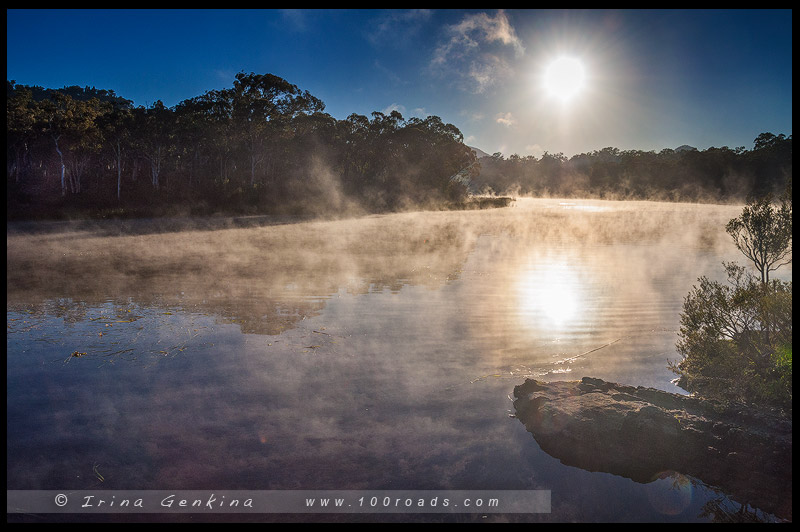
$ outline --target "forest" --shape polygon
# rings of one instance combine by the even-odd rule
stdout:
[[[52,89],[7,82],[7,219],[233,214],[281,214],[320,215],[382,212],[429,208],[458,208],[474,194],[650,199],[673,201],[741,201],[749,197],[780,193],[791,179],[791,135],[760,133],[751,149],[721,147],[702,151],[686,146],[654,152],[608,148],[571,157],[546,152],[540,157],[496,154],[481,158],[466,144],[460,129],[436,116],[404,118],[399,112],[352,114],[342,121],[326,113],[323,101],[276,75],[239,72],[230,88],[210,91],[167,108],[161,101],[140,107],[111,90],[75,86]]]
[[[611,147],[567,157],[560,153],[552,154],[546,152],[539,158],[513,155],[505,159],[500,152],[480,159],[481,168],[479,177],[475,181],[483,192],[539,196],[582,197],[613,199],[647,199],[667,201],[744,202],[749,198],[779,196],[791,181],[792,167],[792,137],[781,134],[761,133],[755,138],[753,149],[721,147],[712,147],[702,151],[686,145],[661,151],[621,150]]]

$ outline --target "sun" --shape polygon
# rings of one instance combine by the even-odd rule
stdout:
[[[566,102],[571,100],[582,91],[585,85],[586,77],[586,72],[583,63],[578,59],[571,57],[564,56],[552,61],[547,67],[544,73],[543,80],[543,85],[546,92],[551,96]]]

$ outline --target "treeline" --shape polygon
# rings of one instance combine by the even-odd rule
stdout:
[[[105,216],[231,213],[311,214],[387,211],[462,203],[471,191],[482,193],[706,201],[735,200],[782,191],[791,175],[791,136],[763,133],[756,138],[753,150],[723,148],[662,150],[658,153],[607,148],[567,159],[563,154],[544,154],[541,158],[496,155],[478,160],[458,129],[435,116],[405,119],[397,112],[372,112],[370,117],[354,114],[341,121],[325,113],[324,102],[278,76],[238,73],[231,88],[210,91],[169,108],[160,101],[141,107],[109,90],[78,86],[50,89],[7,82],[7,219],[86,215]]]
[[[513,155],[505,159],[500,153],[480,158],[481,172],[476,184],[482,192],[511,193],[538,196],[597,197],[615,199],[655,199],[673,201],[732,201],[769,195],[777,196],[785,190],[792,173],[792,137],[781,134],[761,133],[754,141],[753,149],[720,147],[712,147],[702,151],[688,146],[658,152],[634,150],[623,151],[611,147],[567,158],[562,154],[544,154],[541,158]]]
[[[129,215],[243,213],[317,214],[353,210],[372,212],[401,209],[463,200],[471,172],[477,168],[475,155],[464,143],[459,129],[435,116],[405,119],[398,113],[373,112],[370,117],[354,114],[341,121],[324,112],[324,102],[278,76],[239,73],[231,88],[211,91],[168,108],[160,100],[145,108],[104,89],[69,87],[55,90],[21,85],[7,80],[7,190],[8,218],[33,218],[84,214],[120,216]]]

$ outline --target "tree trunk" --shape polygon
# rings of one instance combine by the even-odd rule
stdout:
[[[159,178],[161,162],[161,147],[159,146],[155,153],[155,157],[151,158],[151,175],[153,187],[158,191],[159,185]]]
[[[116,146],[117,172],[117,189],[116,194],[118,202],[120,201],[121,197],[121,170],[122,170],[121,166],[122,162],[121,155],[121,146],[119,141],[117,141]]]
[[[60,162],[60,174],[61,194],[63,198],[66,194],[65,171],[65,165],[64,161],[63,154],[60,149],[58,143],[59,136],[54,136],[53,138],[55,146],[55,149],[59,156]]]

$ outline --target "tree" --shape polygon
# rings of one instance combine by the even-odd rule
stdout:
[[[51,97],[40,102],[40,127],[44,134],[50,137],[59,159],[61,191],[62,198],[67,193],[66,168],[70,168],[69,179],[70,191],[77,194],[81,191],[82,177],[86,170],[89,157],[100,148],[100,133],[96,121],[101,112],[100,102],[94,98],[88,101],[75,100],[69,96],[58,92],[52,92]]]
[[[265,144],[277,137],[287,122],[302,113],[322,112],[325,106],[320,100],[280,77],[270,74],[240,73],[236,77],[233,90],[233,118],[247,152],[251,187],[256,183],[256,168],[265,158],[264,148]]]
[[[159,190],[161,183],[161,178],[167,156],[171,146],[171,139],[174,127],[174,115],[171,109],[167,108],[162,101],[158,100],[148,108],[136,108],[134,115],[135,140],[139,150],[143,157],[149,162],[151,183],[154,190]]]
[[[689,391],[716,398],[773,403],[791,409],[792,283],[769,279],[769,272],[791,261],[792,202],[790,182],[777,208],[768,197],[753,200],[746,205],[740,217],[731,220],[726,227],[736,245],[754,264],[759,276],[734,263],[724,264],[729,283],[724,284],[702,277],[685,299],[680,321],[679,340],[676,346],[683,359],[679,364],[670,363],[669,368],[680,376],[678,384]]]
[[[35,116],[36,107],[33,101],[32,91],[26,87],[16,89],[13,82],[7,82],[8,95],[7,100],[7,176],[14,176],[14,181],[18,183],[25,167],[25,160],[29,150],[29,143],[34,138]]]
[[[187,193],[206,180],[201,180],[201,176],[207,176],[216,166],[212,159],[222,140],[216,138],[214,125],[211,114],[212,107],[208,94],[182,101],[175,108],[176,148],[184,172],[188,173],[187,180]]]
[[[785,139],[785,135],[781,134],[777,136],[772,133],[766,132],[758,135],[754,141],[754,148],[755,150],[771,148],[777,145]]]
[[[670,363],[669,368],[679,376],[678,385],[687,390],[704,396],[725,400],[754,401],[791,407],[792,282],[771,281],[766,287],[754,275],[735,263],[726,263],[725,267],[729,282],[725,284],[702,277],[685,299],[680,321],[678,352],[684,357],[678,364]]]
[[[760,274],[762,284],[769,283],[769,273],[776,270],[781,266],[791,262],[792,248],[792,221],[791,190],[789,186],[778,206],[773,205],[771,198],[767,196],[750,201],[744,208],[740,216],[729,221],[725,229],[732,237],[736,246],[747,258],[751,260]]]
[[[131,109],[124,107],[111,107],[108,111],[100,117],[99,123],[104,139],[104,143],[108,150],[110,151],[116,172],[116,196],[117,202],[121,200],[122,175],[123,163],[126,152],[129,148],[131,140],[131,132],[133,116]]]

